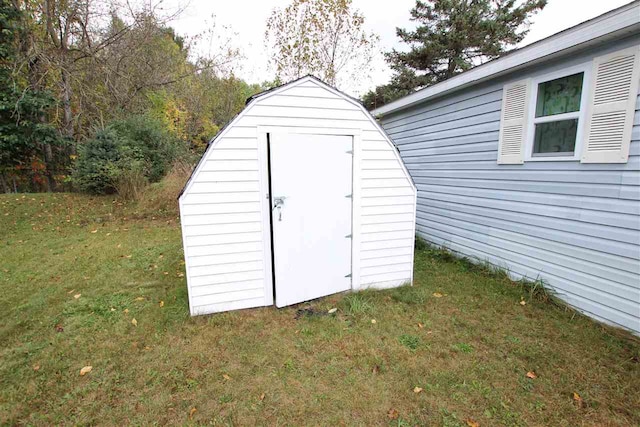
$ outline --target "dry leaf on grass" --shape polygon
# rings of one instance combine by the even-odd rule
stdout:
[[[466,422],[467,426],[472,427],[480,427],[480,424],[474,420],[472,419],[467,419]]]
[[[146,299],[143,297],[139,297],[135,298],[135,301],[143,301]]]
[[[523,306],[527,305],[526,304],[526,301],[525,300],[521,300],[519,304]]]
[[[193,416],[197,410],[196,407],[193,407],[189,412],[189,419],[192,419]]]
[[[337,312],[337,308],[333,308],[329,310],[328,309],[328,314],[332,314],[336,312]]]
[[[423,388],[416,386],[415,388],[414,386],[413,392],[416,393],[421,393],[423,390]]]
[[[372,373],[377,374],[380,372],[380,367],[377,365],[375,365],[372,369]]]
[[[575,404],[579,407],[582,407],[584,404],[584,402],[582,398],[577,392],[573,392],[573,400]]]
[[[394,420],[398,419],[399,415],[399,413],[395,408],[391,408],[387,413],[388,418]]]
[[[420,329],[424,328],[424,324],[420,323],[417,324]]]
[[[164,305],[164,301],[160,301],[159,303],[159,307],[163,307]]]
[[[83,376],[92,371],[92,366],[84,366],[80,371],[80,375]]]
[[[125,309],[122,311],[126,314],[130,313],[129,312],[129,309]]]
[[[537,376],[534,371],[529,371],[528,373],[527,371],[526,377],[532,379],[536,379],[537,377]]]
[[[437,292],[433,293],[433,295],[434,297],[439,298],[443,297],[443,294],[438,292]]]
[[[377,322],[375,319],[371,319],[371,323],[374,324],[378,323]]]
[[[98,230],[96,229],[94,230],[92,230],[91,233],[94,234],[98,232]]]
[[[223,378],[226,380],[231,380],[231,377],[227,374],[223,374]]]
[[[134,326],[137,326],[138,323],[136,319],[134,317],[131,322]]]
[[[35,371],[39,371],[40,370],[40,366],[41,365],[37,364],[33,366],[33,370]]]
[[[79,299],[81,296],[81,294],[79,293],[74,295],[74,299]]]
[[[265,393],[262,393],[259,398],[261,402],[262,401],[265,399]]]

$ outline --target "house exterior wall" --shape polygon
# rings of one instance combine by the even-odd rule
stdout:
[[[312,79],[303,80],[257,98],[213,141],[198,166],[180,199],[181,219],[191,314],[195,315],[272,304],[269,218],[271,207],[267,199],[265,129],[327,133],[329,129],[358,135],[354,145],[354,200],[353,267],[353,288],[397,286],[412,280],[415,218],[415,189],[394,147],[375,122],[358,104]],[[327,173],[331,172],[331,165],[327,165]]]
[[[497,165],[501,107],[504,84],[574,66],[604,54],[640,44],[640,35],[635,36],[590,49],[586,52],[521,71],[389,114],[381,118],[381,124],[398,148],[418,190],[417,217],[417,233],[427,240],[467,256],[485,260],[508,269],[514,277],[541,278],[553,288],[562,299],[594,318],[640,332],[640,95],[637,99],[629,160],[623,164],[582,164],[578,161],[525,162],[521,165]]]

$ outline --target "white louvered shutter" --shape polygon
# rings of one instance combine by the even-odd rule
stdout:
[[[527,79],[503,86],[503,94],[498,153],[497,164],[522,164],[524,160],[524,150],[527,126],[528,110],[530,86],[530,80]]]
[[[581,162],[586,163],[627,163],[634,116],[635,105],[640,77],[640,45],[610,54],[595,58],[593,62],[593,82],[587,106],[587,119],[585,125],[585,137]]]

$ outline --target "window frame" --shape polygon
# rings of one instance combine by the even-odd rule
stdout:
[[[584,127],[587,116],[586,112],[589,92],[591,85],[591,74],[592,66],[591,62],[586,62],[581,64],[565,68],[538,76],[531,78],[531,93],[529,98],[527,127],[524,151],[525,157],[524,162],[547,161],[580,161],[582,152]],[[583,72],[583,78],[581,95],[580,100],[580,109],[576,112],[564,113],[540,117],[536,118],[535,116],[539,86],[542,83],[569,76]],[[534,155],[533,151],[534,147],[535,125],[541,123],[558,121],[578,118],[576,138],[573,155],[569,155],[549,153],[543,153]]]

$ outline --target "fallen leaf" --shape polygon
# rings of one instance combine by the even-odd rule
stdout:
[[[81,293],[76,294],[74,295],[74,299],[79,299],[81,297]]]
[[[126,314],[130,313],[129,312],[129,309],[125,309],[122,311]]]
[[[146,299],[143,297],[139,297],[135,298],[135,301],[143,301]]]
[[[578,407],[582,407],[584,403],[583,399],[581,397],[577,392],[573,392],[573,398],[574,402]]]
[[[96,229],[94,230],[92,230],[91,233],[94,234],[98,232],[98,230]]]
[[[413,390],[414,393],[421,393],[423,390],[423,388],[416,386]]]
[[[55,327],[55,331],[58,333],[64,332],[64,328],[60,324],[56,324]]]
[[[399,415],[399,413],[396,409],[392,408],[388,410],[387,417],[393,420],[398,419]]]
[[[71,290],[66,293],[70,294],[74,292],[76,290],[74,289]]]
[[[189,419],[192,419],[193,416],[197,410],[196,407],[194,407],[190,410],[189,415]]]
[[[523,306],[527,305],[526,304],[526,301],[525,300],[521,300],[519,304]]]
[[[380,369],[381,368],[377,365],[375,365],[372,370],[372,373],[377,374],[379,373]]]
[[[529,371],[528,373],[527,371],[526,377],[532,379],[536,379],[537,377],[537,376],[534,371]]]
[[[328,314],[332,314],[336,312],[337,312],[337,308],[333,308],[329,310],[328,309]]]
[[[260,401],[263,401],[265,397],[265,393],[262,393],[260,396]]]
[[[184,277],[184,273],[180,272],[178,272],[177,275],[177,277]]]
[[[106,233],[106,236],[110,236],[112,234],[110,233]]]
[[[378,323],[377,322],[375,319],[371,319],[371,323],[374,324]]]
[[[474,420],[472,419],[467,419],[466,422],[467,426],[470,427],[480,427],[480,424]]]
[[[116,311],[116,309],[112,307],[110,310],[112,312]]]
[[[131,321],[131,323],[135,326],[137,326],[138,323],[136,319],[134,317]]]
[[[420,323],[417,324],[420,329],[424,328],[424,324]]]
[[[224,374],[222,375],[225,380],[231,380],[231,378],[228,374]]]
[[[166,271],[162,273],[165,275],[168,275],[170,273]]]
[[[92,366],[84,366],[80,371],[80,375],[83,376],[92,371]]]
[[[41,365],[37,364],[33,366],[33,370],[35,371],[39,371],[40,370],[40,366]]]
[[[434,295],[433,296],[437,298],[439,298],[443,297],[443,294],[439,293],[440,292],[436,292],[432,294]]]
[[[163,307],[164,305],[164,301],[160,301],[159,303],[159,307]]]

